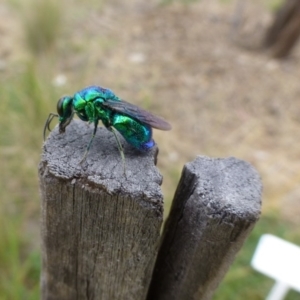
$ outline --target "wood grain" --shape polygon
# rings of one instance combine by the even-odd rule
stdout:
[[[170,214],[164,229],[162,243],[159,252],[149,293],[148,300],[180,300],[199,299],[204,300],[211,299],[213,293],[231,264],[236,254],[249,234],[260,215],[262,186],[259,176],[251,165],[235,158],[215,159],[199,156],[192,162],[185,165],[180,182],[175,195]]]

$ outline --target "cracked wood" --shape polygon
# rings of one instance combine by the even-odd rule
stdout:
[[[236,254],[260,217],[262,185],[258,174],[250,164],[232,157],[224,159],[215,159],[199,156],[192,162],[185,165],[174,199],[170,213],[164,229],[162,240],[147,300],[180,300],[197,299],[206,300],[211,299],[214,292],[233,260]]]

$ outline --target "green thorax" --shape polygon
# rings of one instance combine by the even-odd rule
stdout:
[[[115,95],[111,90],[103,88],[96,86],[90,86],[76,93],[73,97],[73,106],[76,113],[81,119],[86,121],[93,122],[97,121],[97,120],[101,119],[106,127],[110,123],[109,121],[111,117],[112,111],[104,108],[100,104],[109,99],[116,101],[120,101],[120,98]]]

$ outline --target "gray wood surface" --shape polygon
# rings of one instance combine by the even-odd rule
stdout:
[[[163,207],[161,189],[162,177],[155,166],[157,147],[146,154],[135,150],[120,137],[125,152],[127,180],[123,174],[122,161],[113,134],[104,128],[99,128],[86,160],[81,166],[79,163],[94,129],[81,121],[74,120],[67,128],[65,134],[58,134],[57,128],[52,132],[44,145],[39,171],[41,196],[42,272],[41,277],[42,299],[73,299],[145,299],[155,261],[163,215]]]
[[[182,300],[197,299],[206,300],[212,298],[213,293],[229,267],[238,251],[260,216],[262,185],[258,174],[250,164],[236,158],[216,159],[199,156],[192,162],[185,165],[174,199],[169,217],[164,228],[163,237],[149,291],[148,300]]]

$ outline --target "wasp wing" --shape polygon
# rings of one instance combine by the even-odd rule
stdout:
[[[163,119],[137,106],[123,100],[118,100],[120,101],[109,99],[100,104],[107,108],[108,108],[131,117],[141,122],[149,125],[154,128],[167,131],[171,129],[171,125]]]

